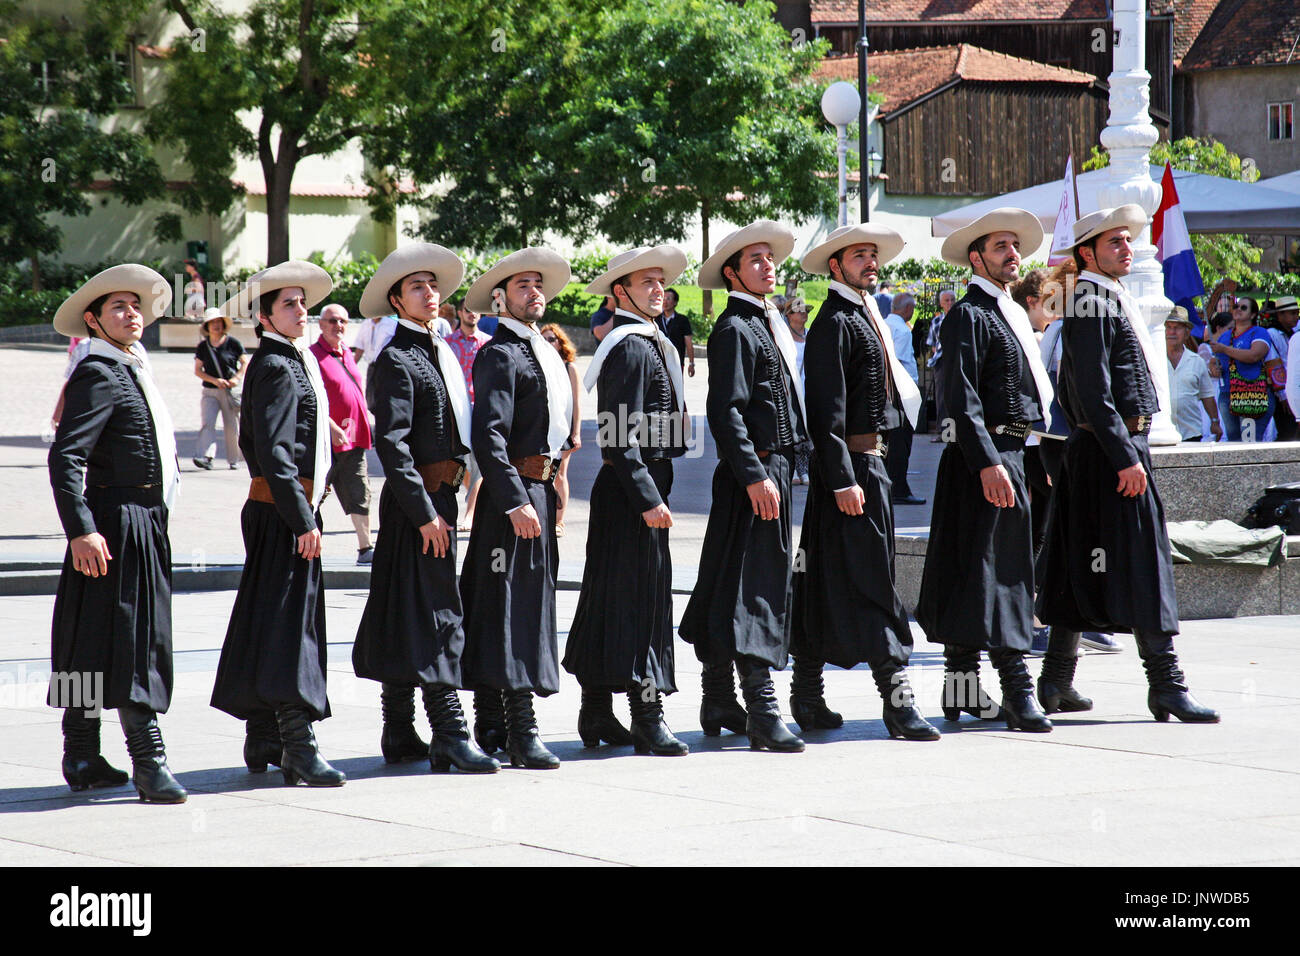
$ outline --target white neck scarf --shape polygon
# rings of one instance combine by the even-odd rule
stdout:
[[[728,296],[747,302],[764,310],[779,355],[792,381],[802,421],[807,429],[807,419],[802,378],[799,370],[797,351],[788,323],[776,308],[766,301],[747,293],[732,290]]]
[[[315,435],[313,491],[310,504],[313,512],[317,510],[323,498],[326,488],[326,481],[332,462],[332,452],[329,427],[321,427],[321,422],[328,419],[328,395],[325,389],[317,358],[303,343],[303,338],[289,339],[277,333],[263,330],[263,338],[269,338],[287,345],[296,351],[305,366],[316,400],[317,416],[313,424]]]
[[[895,351],[892,334],[880,317],[878,307],[871,295],[836,280],[830,280],[829,287],[851,303],[861,303],[863,313],[871,324],[885,351],[892,378],[905,414],[909,422],[915,427],[922,401],[919,387],[908,371],[904,368]]]
[[[449,345],[430,328],[405,319],[399,319],[398,324],[421,335],[427,335],[430,341],[433,354],[443,378],[452,407],[457,428],[461,441],[465,448],[470,448],[470,421],[471,407],[464,375],[458,360]]]
[[[589,392],[596,386],[601,366],[615,346],[630,334],[638,334],[653,338],[661,347],[670,378],[673,384],[679,411],[684,411],[685,407],[680,357],[675,348],[660,332],[655,324],[619,308],[615,314],[637,319],[635,324],[615,325],[601,342],[583,379],[584,388]]]
[[[96,355],[119,362],[135,369],[135,376],[150,412],[161,469],[164,502],[169,512],[173,509],[179,485],[179,472],[173,420],[151,372],[151,367],[144,349],[138,342],[133,344],[129,353],[98,337],[94,337],[89,342],[87,355]]]
[[[980,276],[972,276],[971,283],[994,297],[997,301],[998,309],[1017,339],[1033,376],[1038,393],[1040,410],[1044,419],[1048,418],[1050,405],[1054,397],[1054,392],[1040,353],[1041,346],[1035,336],[1027,314],[1005,289]]]
[[[1091,271],[1085,270],[1079,274],[1077,282],[1089,281],[1115,295],[1127,320],[1142,348],[1147,366],[1147,372],[1150,377],[1152,364],[1159,361],[1160,353],[1152,340],[1148,329],[1143,320],[1139,304],[1128,289],[1121,283],[1110,278]]]
[[[502,315],[498,322],[530,345],[543,372],[549,416],[548,437],[548,453],[551,458],[559,458],[563,446],[573,427],[573,392],[565,364],[556,349],[544,339],[536,327]]]

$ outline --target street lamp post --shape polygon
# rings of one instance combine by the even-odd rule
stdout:
[[[829,86],[821,98],[821,108],[825,118],[837,131],[838,185],[838,226],[848,225],[847,175],[846,160],[848,148],[847,127],[859,114],[861,100],[854,85],[843,81],[837,81]]]
[[[861,98],[859,121],[859,157],[864,158],[869,155],[869,119],[867,113],[868,91],[868,41],[866,27],[865,0],[859,0],[858,5],[859,32],[858,49],[858,88]],[[860,172],[860,222],[865,223],[869,221],[870,189],[870,176],[863,177]]]

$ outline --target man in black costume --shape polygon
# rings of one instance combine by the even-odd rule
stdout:
[[[501,765],[470,741],[456,688],[462,686],[461,659],[465,642],[456,572],[457,491],[464,475],[470,440],[470,401],[456,354],[433,330],[442,292],[454,293],[463,278],[464,264],[453,252],[433,243],[415,243],[393,252],[382,262],[364,290],[359,309],[365,317],[396,313],[399,327],[376,361],[373,381],[376,452],[384,468],[385,484],[380,503],[381,528],[372,567],[371,586],[352,652],[355,674],[382,682],[381,701],[384,723],[380,747],[386,762],[427,758],[435,771],[455,767],[471,773],[495,773]],[[414,686],[419,685],[433,736],[427,746],[414,730]]]
[[[704,289],[726,288],[729,296],[708,341],[709,387],[705,409],[720,458],[712,483],[712,501],[697,580],[678,631],[692,645],[703,667],[700,721],[706,735],[717,735],[722,727],[749,736],[750,748],[799,753],[805,745],[782,721],[769,669],[784,668],[789,651],[792,559],[791,482],[795,446],[807,440],[801,382],[790,328],[767,298],[775,289],[777,265],[789,256],[795,235],[778,222],[759,220],[725,237],[699,270],[697,282]],[[733,661],[740,676],[746,709],[736,701],[731,669]]]
[[[1161,498],[1155,486],[1147,436],[1158,405],[1149,362],[1166,360],[1162,350],[1152,349],[1138,302],[1119,280],[1132,270],[1132,242],[1148,225],[1143,207],[1131,204],[1092,213],[1075,222],[1073,256],[1080,275],[1066,297],[1062,333],[1063,349],[1059,375],[1060,403],[1073,430],[1066,442],[1064,461],[1055,486],[1041,560],[1039,618],[1052,629],[1038,687],[1046,711],[1087,711],[1093,704],[1074,689],[1073,680],[1081,631],[1133,632],[1149,684],[1148,707],[1158,722],[1172,715],[1189,722],[1219,722],[1220,713],[1197,702],[1189,692],[1174,649],[1173,637],[1179,629],[1172,563]]]
[[[215,679],[211,705],[247,722],[244,758],[250,772],[264,772],[268,764],[279,764],[287,785],[342,786],[347,778],[321,757],[311,724],[331,716],[326,691],[327,655],[319,509],[331,460],[328,401],[316,357],[304,344],[309,308],[326,298],[333,284],[325,270],[302,260],[290,260],[254,274],[239,295],[228,301],[224,313],[233,318],[254,311],[258,317],[260,344],[246,372],[241,412],[240,445],[252,482],[240,517],[246,557]]]
[[[504,695],[505,750],[513,766],[553,770],[560,762],[540,741],[532,700],[533,693],[549,697],[559,686],[555,591],[558,572],[554,478],[572,429],[573,392],[562,358],[537,330],[548,303],[563,290],[571,275],[567,261],[548,249],[529,247],[506,256],[471,285],[465,300],[466,309],[501,317],[494,338],[477,353],[473,370],[472,450],[484,478],[461,576],[465,645],[462,663],[465,685],[475,689],[475,736],[488,752],[499,739],[501,699]]]
[[[883,718],[890,735],[929,741],[941,736],[916,709],[905,670],[913,644],[906,610],[895,586],[894,516],[883,434],[915,420],[921,404],[920,391],[895,354],[892,337],[867,289],[874,285],[880,267],[900,254],[905,242],[894,230],[865,223],[839,228],[802,258],[804,272],[831,275],[828,293],[808,334],[804,354],[808,424],[815,451],[800,544],[803,566],[795,571],[792,641],[793,669],[791,711],[803,731],[841,727],[843,719],[826,705],[822,680],[824,661],[846,668],[868,662],[883,700]]]
[[[183,803],[188,796],[169,770],[156,715],[168,710],[172,694],[171,557],[167,523],[179,480],[172,421],[139,342],[145,326],[160,318],[171,300],[168,284],[159,273],[138,264],[113,266],[91,278],[61,305],[54,318],[54,330],[66,336],[90,336],[89,351],[67,382],[64,409],[47,461],[58,514],[69,541],[53,609],[50,704],[64,710],[62,774],[73,791],[126,784],[128,775],[110,766],[100,753],[100,709],[117,709],[132,762],[132,780],[142,802]]]
[[[974,273],[966,294],[945,317],[940,334],[944,360],[940,382],[949,419],[940,423],[941,436],[949,437],[938,466],[931,526],[916,615],[930,642],[945,644],[944,718],[956,722],[963,711],[984,719],[1005,719],[1009,729],[1049,733],[1052,725],[1037,704],[1024,656],[1031,649],[1034,588],[1032,525],[1023,461],[1025,440],[1035,423],[1042,421],[1053,394],[1027,314],[1011,297],[1006,287],[1018,277],[1021,252],[1036,250],[1043,240],[1043,229],[1031,212],[1000,207],[948,236],[941,249],[945,261],[970,267]],[[1004,697],[1001,712],[984,694],[978,683],[979,653],[983,648],[998,671]]]
[[[613,295],[618,303],[611,327],[594,356],[583,383],[589,388],[598,385],[599,443],[604,464],[593,483],[583,583],[562,664],[583,686],[578,728],[585,746],[598,746],[600,741],[635,746],[637,752],[669,756],[689,753],[687,745],[674,737],[664,721],[661,695],[675,692],[670,554],[667,534],[673,519],[667,503],[673,480],[672,459],[686,453],[683,383],[680,358],[655,321],[664,306],[665,288],[687,267],[686,255],[671,245],[634,249],[611,258],[606,271],[585,289],[589,295]],[[612,691],[627,692],[632,721],[630,736],[612,714]]]

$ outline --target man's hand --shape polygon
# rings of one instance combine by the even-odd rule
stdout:
[[[688,374],[691,378],[695,376],[695,364],[693,360],[688,363]]]
[[[862,515],[865,498],[862,488],[856,484],[847,489],[835,492],[835,501],[838,508],[846,515],[855,516]]]
[[[765,479],[747,486],[747,491],[755,514],[764,520],[773,520],[779,518],[780,499],[775,484],[769,479]]]
[[[1136,497],[1144,493],[1147,487],[1147,475],[1140,462],[1136,463],[1118,472],[1119,481],[1117,491],[1127,497]]]
[[[541,525],[536,511],[530,503],[514,511],[509,514],[514,532],[518,537],[528,539],[540,537],[541,533]]]
[[[1217,439],[1222,437],[1222,428],[1216,414],[1216,416],[1211,419],[1211,424],[1210,426],[1212,435]]]
[[[71,539],[69,543],[73,561],[74,569],[92,578],[97,578],[107,574],[107,562],[112,559],[105,538],[97,531]]]
[[[670,511],[666,505],[662,503],[642,513],[643,519],[649,528],[669,528],[673,526],[673,521]]]
[[[431,545],[436,558],[442,558],[447,555],[450,537],[450,527],[440,516],[436,516],[434,520],[418,527],[423,541],[422,554],[428,554]]]
[[[987,501],[997,507],[1007,508],[1014,507],[1015,503],[1014,489],[1004,465],[998,464],[981,469],[980,476],[984,495]]]
[[[313,529],[297,538],[297,553],[306,560],[313,560],[319,557],[321,553],[322,538],[319,529]]]

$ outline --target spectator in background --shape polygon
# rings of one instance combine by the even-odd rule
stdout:
[[[789,326],[794,341],[796,352],[796,366],[802,382],[805,378],[804,369],[804,353],[807,332],[808,308],[802,296],[797,294],[791,296],[777,295],[770,297]],[[792,485],[804,485],[808,483],[811,442],[806,442],[796,447],[794,473],[792,477]]]
[[[364,392],[355,360],[343,341],[350,321],[346,310],[342,305],[331,303],[322,309],[320,315],[320,336],[310,349],[317,359],[328,398],[332,456],[332,463],[326,481],[334,490],[344,512],[352,522],[358,541],[357,565],[370,565],[373,558],[370,530],[371,493],[368,482],[367,451],[373,444]]]
[[[900,426],[887,432],[885,438],[887,449],[885,464],[893,486],[892,496],[894,504],[921,505],[926,500],[913,494],[908,482],[907,473],[913,437],[913,427],[905,416]],[[919,381],[919,373],[909,323],[915,311],[915,299],[910,293],[900,292],[892,298],[886,324],[892,336],[895,352],[901,364],[914,381]]]
[[[893,285],[888,281],[881,281],[872,295],[876,302],[881,315],[888,315],[892,310],[893,296],[891,290]],[[898,358],[902,359],[901,351]]]
[[[353,340],[351,349],[355,362],[365,361],[365,396],[368,407],[373,403],[373,380],[374,364],[379,354],[392,338],[397,328],[397,319],[395,315],[386,315],[360,321]]]
[[[676,312],[679,296],[675,289],[670,288],[665,290],[664,313],[657,321],[661,331],[676,349],[688,375],[693,377],[695,373],[694,351],[692,337],[693,331],[689,318]]]
[[[196,467],[208,470],[212,468],[212,457],[209,453],[216,440],[215,426],[217,415],[221,414],[226,457],[229,469],[236,469],[240,460],[238,437],[240,409],[237,390],[249,359],[241,343],[229,334],[230,320],[215,307],[205,311],[201,330],[202,338],[195,350],[194,374],[202,380],[201,399],[201,426],[196,445],[196,456],[192,460]]]
[[[939,335],[942,322],[958,299],[952,290],[944,290],[939,294],[938,301],[940,311],[931,321],[926,343],[930,350],[926,367],[932,370],[930,378],[935,385],[933,389],[935,405],[935,416],[939,426],[936,435],[932,438],[932,442],[942,441],[943,422],[945,417],[945,411],[943,404],[942,390],[937,385],[940,373],[940,364],[942,360],[942,347]]]
[[[462,325],[467,322],[472,323],[478,332],[485,334],[490,338],[495,335],[499,321],[498,317],[494,315],[475,313],[465,307],[463,298],[456,303],[457,319]]]
[[[613,296],[606,296],[598,309],[590,318],[590,327],[598,342],[613,328],[614,311],[618,304]]]
[[[1168,366],[1168,376],[1172,421],[1183,441],[1201,441],[1203,436],[1201,410],[1202,405],[1209,418],[1213,435],[1216,441],[1222,434],[1216,401],[1218,389],[1204,360],[1190,349],[1192,322],[1183,306],[1174,307],[1164,324]]]
[[[185,259],[184,264],[184,269],[186,273],[186,283],[184,287],[184,315],[188,318],[196,320],[205,314],[206,302],[205,282],[198,269],[196,261],[192,259]]]
[[[491,336],[480,328],[478,314],[466,309],[463,298],[457,305],[456,311],[458,326],[445,340],[457,358],[465,379],[472,410],[474,399],[474,389],[472,371],[475,358],[481,347],[491,340]],[[472,453],[466,456],[467,494],[466,508],[457,526],[458,532],[471,530],[477,497],[482,484],[482,474]]]
[[[1257,301],[1248,297],[1237,298],[1232,311],[1233,324],[1209,345],[1217,357],[1218,374],[1212,368],[1211,375],[1219,380],[1218,404],[1221,418],[1229,441],[1261,441],[1271,419],[1275,401],[1264,368],[1271,346],[1268,332],[1257,325],[1259,310]]]
[[[575,365],[576,351],[571,341],[559,325],[549,324],[540,329],[541,336],[554,347],[564,361],[571,385],[573,402],[573,414],[570,437],[570,447],[562,451],[560,467],[554,481],[557,500],[556,513],[556,537],[565,535],[564,518],[569,498],[569,486],[567,472],[570,457],[581,445],[581,417],[579,383]]]
[[[1278,441],[1296,441],[1300,429],[1287,397],[1289,376],[1289,355],[1299,314],[1295,296],[1284,296],[1273,302],[1267,312],[1270,321],[1268,330],[1275,354],[1269,356],[1277,362],[1266,364],[1274,397],[1274,419]]]
[[[1278,321],[1288,323],[1293,333],[1289,338],[1286,365],[1286,399],[1294,417],[1300,420],[1300,335],[1293,334],[1300,316],[1300,309],[1296,297],[1288,296],[1277,301]]]

